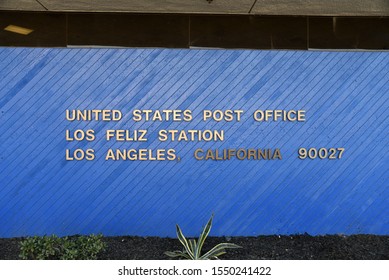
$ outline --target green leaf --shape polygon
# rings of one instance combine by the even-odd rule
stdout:
[[[227,252],[223,249],[217,249],[219,250],[215,250],[211,252],[211,251],[208,252],[202,256],[201,256],[200,260],[205,260],[218,259],[217,257],[226,253]]]
[[[188,259],[191,259],[189,255],[185,252],[179,251],[173,251],[175,252],[170,251],[167,251],[163,253],[170,257],[174,258],[181,257]]]
[[[210,259],[221,255],[225,253],[226,253],[225,249],[229,249],[242,248],[242,247],[232,243],[220,243],[214,247],[200,258],[203,259]]]
[[[192,239],[190,239],[189,242],[190,249],[194,256],[194,259],[197,259],[198,257],[196,253],[197,252],[196,247],[197,243],[196,245],[196,240]]]
[[[194,259],[194,255],[192,251],[191,253],[190,247],[187,241],[187,240],[183,234],[179,226],[177,224],[176,227],[177,236],[179,240],[184,247],[184,248],[188,254],[192,259]]]
[[[198,256],[202,255],[201,254],[201,251],[204,243],[211,229],[212,225],[213,218],[213,214],[212,214],[209,220],[203,230],[203,231],[199,237],[198,242],[197,249],[195,254]]]

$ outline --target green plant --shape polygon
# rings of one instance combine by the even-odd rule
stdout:
[[[102,235],[90,235],[88,236],[80,236],[76,241],[76,248],[78,251],[78,255],[77,259],[88,260],[92,260],[97,259],[98,253],[99,253],[104,250],[106,246],[104,242],[102,240]]]
[[[27,238],[23,241],[20,242],[20,248],[21,252],[19,257],[23,259],[33,259],[38,260],[51,259],[57,254],[59,250],[58,245],[58,237],[54,236],[46,236],[40,237],[36,236]]]
[[[97,259],[98,253],[105,249],[105,244],[102,240],[102,235],[77,236],[60,238],[54,235],[48,236],[38,237],[40,236],[29,237],[20,242],[20,253],[19,257],[22,259],[45,260],[51,259],[74,260],[92,260]]]
[[[212,215],[202,232],[197,241],[193,239],[187,240],[180,229],[179,225],[176,225],[176,230],[177,236],[179,240],[184,247],[182,251],[169,251],[165,252],[166,255],[173,258],[182,258],[195,260],[199,260],[218,259],[219,256],[226,253],[225,249],[241,248],[242,247],[232,243],[221,243],[217,245],[210,250],[206,253],[202,255],[202,248],[207,237],[212,227],[213,215]]]

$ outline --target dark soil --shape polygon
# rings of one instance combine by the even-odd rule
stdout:
[[[282,236],[273,236],[245,237],[208,237],[204,246],[204,251],[208,250],[218,243],[227,242],[234,243],[243,247],[242,249],[230,250],[219,258],[223,259],[244,260],[274,259],[281,260],[306,260],[311,259],[332,260],[337,259],[344,260],[348,259],[355,260],[361,259],[372,260],[374,259],[389,260],[389,236],[365,235],[354,235],[348,236],[338,235],[316,236],[304,235]],[[119,260],[132,259],[150,260],[155,259],[159,260],[164,259],[170,259],[163,253],[166,251],[181,250],[182,247],[177,239],[150,237],[139,237],[125,236],[123,237],[104,237],[107,247],[105,252],[101,253],[99,259],[115,259]],[[0,259],[18,259],[19,251],[19,242],[24,238],[11,238],[9,239],[0,239]]]

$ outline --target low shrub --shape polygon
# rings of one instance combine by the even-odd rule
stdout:
[[[99,253],[104,250],[106,246],[102,239],[102,235],[77,236],[69,237],[63,237],[61,238],[54,235],[50,236],[45,236],[41,237],[39,236],[29,237],[20,242],[20,253],[19,258],[27,260],[93,260],[97,259]]]
[[[164,253],[171,258],[176,258],[198,260],[205,260],[218,259],[219,256],[225,254],[227,249],[233,249],[242,248],[242,247],[232,243],[220,243],[204,254],[202,254],[202,248],[205,241],[212,227],[213,214],[204,228],[197,241],[193,239],[188,239],[184,236],[180,227],[176,224],[176,232],[178,239],[183,246],[184,247],[182,251],[168,251]]]

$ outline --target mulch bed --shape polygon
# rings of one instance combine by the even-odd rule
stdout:
[[[363,259],[370,260],[376,259],[389,260],[389,236],[365,235],[353,235],[349,236],[337,235],[316,236],[304,235],[281,236],[275,235],[273,236],[245,237],[208,237],[204,246],[204,250],[208,250],[218,243],[227,242],[234,243],[243,247],[242,249],[229,250],[226,254],[220,257],[221,259],[244,260],[270,260],[274,259],[279,260],[307,260],[311,259],[332,260],[337,259],[344,260],[348,259],[355,260]],[[166,251],[181,250],[182,248],[177,239],[152,237],[140,237],[125,236],[121,237],[103,237],[107,245],[107,249],[100,255],[99,259],[126,260],[124,259],[155,260],[170,259],[163,253]],[[19,251],[19,242],[24,238],[7,238],[5,239],[0,239],[0,259],[18,259]]]

